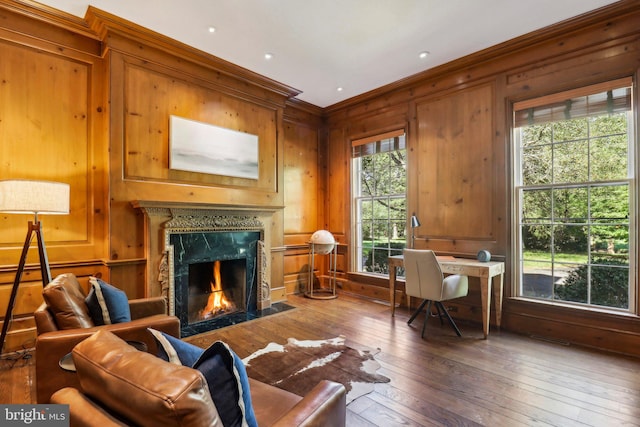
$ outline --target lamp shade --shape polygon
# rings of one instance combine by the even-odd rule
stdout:
[[[334,248],[336,242],[334,237],[329,231],[325,230],[318,230],[312,234],[310,239],[310,243],[314,245],[314,252],[320,254],[329,254]]]
[[[419,220],[415,214],[411,216],[411,227],[414,228],[418,227],[421,225]]]
[[[0,212],[15,213],[48,214],[69,214],[70,184],[47,181],[22,180],[0,180]]]

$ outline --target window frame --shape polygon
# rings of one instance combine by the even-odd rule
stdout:
[[[637,314],[638,276],[636,259],[637,249],[637,227],[636,218],[638,214],[637,193],[637,180],[638,166],[637,151],[634,143],[637,124],[635,120],[637,107],[634,103],[634,86],[632,77],[628,77],[556,93],[511,104],[512,121],[511,125],[512,147],[512,187],[511,204],[513,208],[511,260],[513,267],[512,295],[517,298],[537,303],[586,309],[592,311],[600,311]],[[585,188],[587,192],[594,187],[612,186],[614,185],[627,185],[629,196],[629,214],[628,225],[629,229],[628,280],[628,308],[620,308],[598,305],[591,301],[587,304],[549,298],[540,298],[524,295],[523,287],[524,259],[523,253],[524,243],[522,234],[523,226],[524,191],[534,189],[546,189],[550,190],[568,188]],[[590,181],[590,177],[578,183],[560,183],[552,182],[540,185],[523,185],[522,143],[517,133],[522,125],[517,123],[516,113],[521,112],[520,123],[522,123],[522,110],[548,105],[577,97],[595,94],[614,88],[631,87],[631,97],[627,117],[627,169],[626,178],[604,181]],[[587,266],[599,265],[592,262],[590,249],[589,248]],[[590,146],[593,138],[589,135],[586,140]],[[593,284],[590,280],[588,289],[590,293]],[[586,227],[591,226],[591,221],[587,220]],[[585,114],[586,117],[593,117],[593,114]],[[552,258],[551,263],[554,267],[556,263]],[[551,123],[562,120],[550,120]],[[555,140],[550,145],[557,144]]]
[[[405,129],[398,129],[350,141],[352,149],[350,161],[351,193],[350,201],[352,229],[351,236],[353,244],[351,246],[351,273],[355,274],[368,275],[379,277],[387,277],[388,273],[381,272],[363,271],[362,252],[363,245],[360,209],[362,200],[369,200],[373,201],[381,199],[403,199],[405,204],[405,216],[404,221],[406,230],[408,202],[407,193],[408,176],[406,171],[407,163],[407,137]],[[402,150],[405,154],[405,184],[404,193],[389,193],[382,195],[371,195],[361,196],[359,191],[361,187],[360,175],[361,171],[361,158],[377,154],[386,154],[390,152]],[[402,148],[378,152],[366,153],[365,145],[380,143],[394,138],[402,138],[401,142]],[[387,215],[387,223],[390,227],[393,220],[398,220]],[[388,245],[384,250],[389,254],[394,250]],[[407,239],[405,235],[404,248],[407,244]],[[403,253],[400,248],[398,253]],[[360,154],[356,155],[357,150]],[[375,251],[376,247],[371,249]]]

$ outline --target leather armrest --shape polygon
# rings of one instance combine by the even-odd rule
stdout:
[[[159,314],[167,314],[167,305],[165,297],[151,297],[149,298],[133,299],[128,301],[132,320],[139,319]]]
[[[316,386],[286,414],[276,421],[273,425],[281,427],[296,426],[314,426],[325,425],[335,427],[345,427],[346,417],[346,392],[345,387],[341,384],[325,380],[323,380]]]
[[[34,312],[34,317],[36,325],[37,333],[38,335],[46,332],[50,332],[58,330],[55,320],[50,312],[46,303],[42,303]]]
[[[156,315],[129,322],[81,329],[61,330],[42,334],[37,337],[36,344],[36,387],[38,403],[48,403],[51,396],[55,391],[65,387],[80,388],[77,376],[74,372],[66,371],[59,367],[59,362],[62,357],[71,352],[75,345],[102,329],[109,330],[124,340],[145,342],[149,352],[155,354],[158,349],[154,338],[146,329],[152,328],[177,337],[180,337],[180,322],[176,316]]]
[[[78,391],[77,389],[68,387],[60,390],[53,394],[51,398],[51,403],[56,404],[68,404],[70,408],[70,425],[74,427],[91,427],[95,426],[106,427],[125,427],[129,425],[115,418],[92,400]]]

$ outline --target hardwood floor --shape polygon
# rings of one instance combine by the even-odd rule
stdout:
[[[396,310],[396,318],[391,318],[389,306],[341,295],[338,299],[322,301],[293,296],[288,301],[297,309],[215,331],[218,339],[226,341],[242,358],[274,341],[284,344],[289,336],[301,339],[323,339],[345,334],[348,343],[382,349],[376,358],[382,366],[378,373],[390,377],[391,383],[376,384],[375,391],[357,399],[348,406],[347,426],[515,426],[520,425],[587,426],[640,425],[640,359],[534,339],[510,333],[492,330],[487,341],[483,339],[481,325],[458,323],[464,337],[458,338],[448,325],[441,326],[436,318],[430,319],[424,339],[419,338],[423,317],[418,317],[410,327],[406,324],[409,314],[405,309]],[[35,395],[33,360],[17,360],[13,366],[3,360],[0,372],[0,403],[32,403]]]

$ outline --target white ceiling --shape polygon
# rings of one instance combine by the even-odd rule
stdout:
[[[89,0],[39,0],[45,4],[83,18],[89,4],[289,86],[302,91],[298,98],[320,107],[325,107],[480,50],[614,2],[616,0]],[[418,55],[423,51],[431,52],[427,58],[421,60]],[[270,61],[263,58],[267,51],[275,56]],[[207,30],[210,26],[217,28],[213,34]]]

